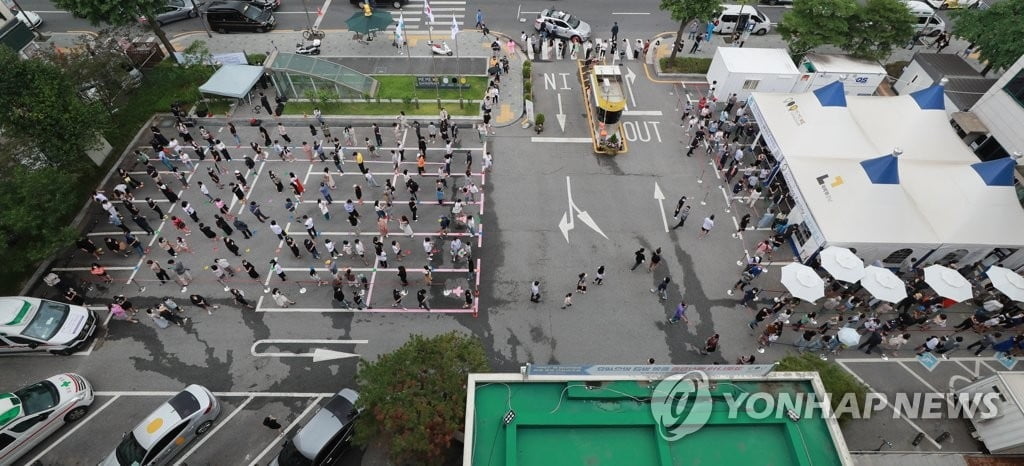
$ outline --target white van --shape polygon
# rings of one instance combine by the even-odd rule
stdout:
[[[97,319],[94,312],[83,307],[32,297],[0,297],[0,353],[19,352],[46,351],[56,354],[67,355],[83,348],[93,336],[97,327]]]
[[[934,9],[924,2],[914,0],[905,2],[911,14],[917,20],[914,25],[915,31],[925,35],[934,37],[946,30],[946,25],[943,19],[937,15]]]
[[[751,34],[762,35],[767,34],[771,28],[771,22],[764,14],[758,11],[755,7],[748,5],[722,4],[723,9],[722,12],[715,22],[715,27],[712,31],[722,34],[730,34],[738,29],[741,33],[747,27],[752,27]]]

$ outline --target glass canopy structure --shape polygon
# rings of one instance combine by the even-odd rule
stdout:
[[[378,89],[378,81],[353,69],[330,61],[309,56],[290,53],[277,53],[269,65],[270,73],[278,92],[291,98],[306,99],[308,91],[326,91],[334,93],[339,98],[359,98],[374,97]]]

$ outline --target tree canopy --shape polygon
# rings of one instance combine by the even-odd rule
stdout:
[[[0,131],[4,140],[2,154],[6,159],[1,164],[9,164],[13,161],[33,166],[41,164],[60,167],[67,170],[73,170],[91,162],[84,153],[99,146],[100,134],[109,124],[107,114],[98,103],[84,101],[78,97],[75,84],[60,66],[40,60],[22,60],[8,47],[0,47],[0,108],[4,109],[0,114]]]
[[[77,174],[57,167],[44,167],[30,168],[20,164],[4,167],[0,179],[0,232],[3,246],[0,250],[0,260],[11,269],[24,270],[32,267],[34,263],[45,259],[74,240],[78,232],[65,221],[69,215],[81,207],[81,200],[75,196],[75,192],[65,188],[77,181]]]
[[[953,33],[975,44],[982,60],[989,62],[985,72],[991,68],[1006,69],[1024,54],[1024,4],[1024,0],[1005,0],[993,4],[987,9],[971,9],[954,11],[950,13],[954,21]]]
[[[166,0],[53,0],[56,6],[77,16],[89,20],[94,26],[103,23],[115,26],[120,26],[138,23],[140,17],[145,17],[148,24],[169,53],[175,51],[155,18],[155,13],[161,8],[166,6]]]
[[[834,45],[856,57],[877,60],[881,60],[888,56],[893,48],[907,43],[914,34],[913,25],[915,20],[903,3],[898,0],[868,0],[864,6],[853,0],[801,0],[794,3],[793,9],[784,14],[778,30],[793,54],[802,55],[821,45]]]
[[[672,19],[680,22],[680,26],[670,58],[674,59],[678,51],[681,47],[682,38],[686,25],[694,20],[710,21],[722,11],[721,0],[660,0],[659,9],[669,12]]]
[[[905,45],[914,35],[915,31],[913,25],[916,20],[900,0],[867,0],[866,5],[858,9],[850,26],[850,31],[847,41],[841,47],[853,56],[875,60],[882,60],[889,56],[894,48]]]
[[[121,97],[131,90],[141,78],[141,73],[134,71],[134,65],[126,55],[117,39],[131,35],[131,27],[111,27],[99,31],[95,37],[87,35],[80,36],[75,48],[57,49],[54,45],[36,55],[62,68],[69,76],[72,82],[79,83],[83,88],[90,85],[87,98],[96,101],[112,114],[121,102]]]
[[[456,433],[463,428],[465,412],[467,374],[475,372],[486,372],[488,368],[485,352],[479,341],[468,335],[453,332],[433,337],[414,335],[401,347],[390,353],[382,355],[374,362],[360,360],[357,378],[360,391],[359,405],[366,410],[359,420],[355,440],[357,444],[365,445],[374,440],[383,440],[389,447],[392,460],[399,464],[440,464],[447,453]]]

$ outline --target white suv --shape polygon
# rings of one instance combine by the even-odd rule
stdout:
[[[580,42],[588,40],[591,35],[591,27],[587,23],[582,21],[566,12],[552,9],[546,9],[539,13],[535,21],[534,26],[537,31],[546,31],[548,35],[571,40],[575,42]]]

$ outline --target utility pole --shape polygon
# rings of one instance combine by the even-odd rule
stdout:
[[[202,23],[207,34],[208,38],[213,38],[212,33],[206,20],[203,16],[203,12],[199,5],[197,4],[195,0],[191,0],[191,3],[194,9],[197,13],[197,17],[199,18]]]

